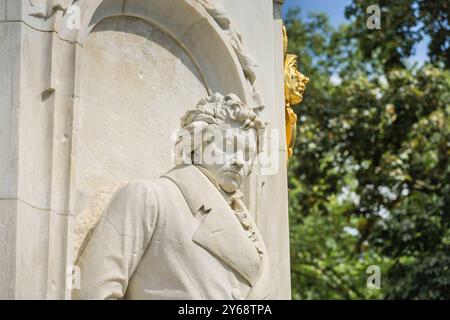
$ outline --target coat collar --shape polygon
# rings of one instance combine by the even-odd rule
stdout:
[[[207,213],[205,218],[196,231],[193,236],[193,241],[208,251],[215,256],[241,276],[252,286],[254,286],[260,275],[262,261],[254,246],[243,229],[234,213],[218,190],[208,178],[197,168],[193,165],[183,165],[174,168],[163,176],[173,181],[180,189],[194,217],[199,213]]]

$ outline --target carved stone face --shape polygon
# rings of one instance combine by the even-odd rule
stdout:
[[[245,130],[236,125],[224,130],[211,131],[214,137],[206,137],[210,141],[205,147],[203,151],[203,161],[202,166],[210,172],[215,178],[222,189],[228,193],[235,192],[241,185],[244,179],[250,174],[257,155],[257,137],[256,130],[252,129]]]
[[[303,94],[309,79],[301,73],[300,73],[298,69],[297,56],[295,55],[288,54],[286,59],[285,74],[285,96],[289,101],[290,105],[294,105],[302,102],[303,98]]]

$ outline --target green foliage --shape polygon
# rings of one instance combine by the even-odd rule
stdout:
[[[285,20],[289,37],[289,52],[299,54],[301,71],[311,78],[303,104],[294,108],[299,117],[299,129],[295,153],[289,167],[292,279],[293,299],[363,299],[367,298],[412,299],[418,298],[433,299],[450,298],[450,73],[434,57],[435,65],[428,64],[420,68],[408,68],[403,62],[411,53],[410,49],[420,37],[407,34],[406,45],[394,52],[378,43],[380,35],[373,33],[370,37],[357,32],[358,18],[336,30],[329,25],[326,15],[312,14],[305,22],[300,19],[298,10],[288,12]],[[367,277],[366,270],[369,265],[379,265],[382,273],[381,290],[369,290],[366,286]],[[410,25],[407,10],[399,5],[413,1],[398,1],[397,16],[404,10],[405,24]],[[379,47],[377,55],[367,55],[363,47]],[[361,1],[354,1],[352,8],[361,5]]]
[[[440,62],[449,68],[450,64],[449,16],[450,12],[450,2],[443,0],[435,1],[425,0],[380,0],[376,2],[382,10],[381,15],[382,26],[380,30],[374,30],[368,31],[366,27],[366,8],[374,2],[366,0],[354,0],[346,9],[346,16],[354,20],[351,36],[359,39],[359,47],[365,58],[380,60],[387,69],[405,66],[405,59],[414,52],[415,44],[426,36],[430,37],[429,54],[431,61],[435,63]]]

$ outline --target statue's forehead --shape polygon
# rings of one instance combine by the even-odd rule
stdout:
[[[254,138],[256,137],[256,130],[251,128],[247,129],[243,129],[242,127],[230,127],[228,128],[222,130],[222,131],[227,138],[232,138],[236,137],[242,139],[246,138],[248,139],[249,137]]]
[[[227,131],[225,138],[227,140],[231,140],[234,142],[236,142],[239,147],[246,148],[250,150],[256,150],[257,140],[257,139],[256,133],[254,129],[252,129],[232,128],[234,129]]]

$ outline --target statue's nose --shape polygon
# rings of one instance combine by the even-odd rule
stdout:
[[[236,167],[240,170],[244,165],[242,161],[238,159],[234,159],[232,163],[232,165]]]

